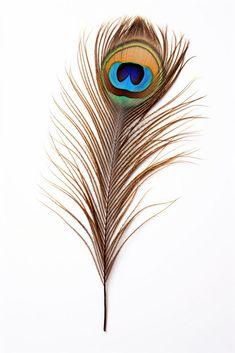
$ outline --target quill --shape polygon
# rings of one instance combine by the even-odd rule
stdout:
[[[190,97],[176,104],[175,102],[185,90],[161,106],[157,105],[173,85],[187,61],[186,54],[189,44],[182,36],[178,39],[174,33],[170,38],[167,29],[155,28],[150,22],[140,17],[121,19],[102,25],[97,34],[94,45],[94,66],[87,47],[87,38],[83,37],[79,43],[77,62],[80,77],[78,81],[70,68],[67,72],[69,90],[61,85],[62,104],[55,102],[60,117],[52,114],[56,135],[51,135],[51,144],[55,153],[54,156],[49,155],[55,181],[48,180],[54,191],[45,191],[46,196],[53,203],[53,207],[48,206],[64,220],[80,238],[90,252],[103,286],[104,296],[104,315],[103,330],[106,331],[107,319],[107,282],[117,257],[124,245],[137,230],[157,213],[153,214],[129,232],[130,228],[142,213],[159,204],[153,204],[140,208],[142,198],[136,202],[140,186],[153,174],[171,164],[188,156],[188,151],[164,153],[169,147],[183,140],[187,134],[181,127],[196,117],[187,112],[199,98]],[[63,195],[62,199],[57,195]]]

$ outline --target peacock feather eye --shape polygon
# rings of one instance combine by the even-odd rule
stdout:
[[[116,103],[124,106],[135,105],[140,103],[144,100],[153,95],[159,88],[162,81],[163,71],[161,61],[158,55],[153,48],[142,42],[133,42],[118,47],[115,50],[108,54],[103,63],[102,68],[102,80],[105,88],[112,100]]]

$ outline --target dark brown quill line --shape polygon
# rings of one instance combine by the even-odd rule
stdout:
[[[80,89],[71,70],[66,73],[72,90],[77,96],[77,102],[62,85],[62,100],[65,105],[65,109],[56,102],[56,106],[66,121],[75,132],[71,132],[67,126],[53,114],[52,120],[57,132],[58,138],[51,136],[52,146],[60,162],[56,162],[53,157],[49,156],[50,161],[55,169],[54,175],[58,182],[49,181],[50,185],[73,201],[86,217],[88,226],[83,223],[72,211],[49,192],[45,191],[46,195],[52,203],[64,212],[65,217],[53,208],[48,206],[66,222],[85,244],[90,252],[103,285],[104,301],[104,315],[103,330],[107,329],[107,281],[117,257],[124,245],[137,230],[149,220],[156,216],[159,212],[148,218],[135,228],[125,240],[124,235],[135,219],[145,210],[158,204],[149,205],[138,210],[139,202],[130,213],[129,210],[141,185],[153,174],[171,164],[187,158],[191,153],[183,152],[162,156],[163,152],[170,146],[184,140],[188,133],[180,130],[188,122],[197,117],[192,115],[187,115],[188,108],[195,106],[200,98],[190,97],[173,107],[169,107],[184,91],[163,106],[154,111],[148,112],[169,90],[187,62],[185,58],[188,47],[188,43],[184,41],[182,37],[178,40],[174,34],[170,47],[167,31],[159,29],[158,36],[151,24],[139,18],[130,19],[126,18],[120,22],[112,22],[100,28],[95,43],[95,76],[92,70],[87,49],[87,40],[84,36],[80,42],[78,52],[78,69],[86,90],[86,94]],[[163,83],[158,93],[136,108],[128,109],[122,109],[115,107],[106,94],[102,86],[101,77],[101,68],[103,60],[107,53],[120,43],[136,38],[140,39],[147,36],[156,47],[162,59],[165,72]],[[85,113],[80,110],[81,104],[92,121],[93,127],[88,124]],[[67,217],[71,219],[82,229],[84,233],[79,232],[77,228],[71,224]],[[154,157],[149,164],[139,171],[140,167]],[[86,172],[84,176],[81,166]]]

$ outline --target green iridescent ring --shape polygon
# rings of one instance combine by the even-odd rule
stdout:
[[[159,88],[162,82],[163,72],[161,60],[153,48],[142,42],[132,42],[117,48],[112,52],[107,55],[102,65],[102,82],[109,96],[115,103],[123,105],[131,105],[140,103],[155,93]]]

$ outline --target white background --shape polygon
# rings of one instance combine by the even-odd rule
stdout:
[[[235,172],[234,62],[234,1],[167,0],[163,1],[138,0],[98,1],[59,0],[55,1],[6,0],[0,2],[1,30],[0,58],[1,120],[0,139],[1,199],[0,241],[0,353],[223,353],[235,353],[235,234],[234,230]],[[46,168],[44,148],[47,142],[51,97],[59,91],[58,78],[63,77],[65,64],[69,64],[75,54],[78,36],[84,28],[96,30],[103,21],[121,15],[144,15],[158,25],[167,25],[178,34],[183,33],[191,40],[190,55],[197,55],[175,86],[181,88],[180,79],[199,77],[195,88],[202,94],[207,94],[202,114],[211,117],[200,125],[202,133],[196,142],[201,160],[192,165],[179,165],[165,170],[149,182],[153,189],[151,196],[153,200],[164,201],[181,196],[175,204],[146,226],[129,242],[119,259],[109,282],[109,302],[108,333],[102,333],[102,287],[88,253],[79,240],[64,223],[40,204],[38,186],[41,172]]]

